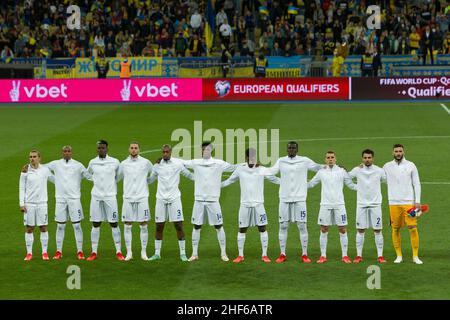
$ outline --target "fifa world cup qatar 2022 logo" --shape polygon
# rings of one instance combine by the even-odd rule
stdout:
[[[215,90],[219,97],[224,97],[229,94],[231,89],[231,85],[229,81],[217,81],[215,85]]]

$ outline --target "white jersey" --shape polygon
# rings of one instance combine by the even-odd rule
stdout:
[[[357,204],[364,207],[377,206],[381,205],[382,201],[381,182],[386,182],[386,175],[383,169],[375,165],[367,166],[364,165],[362,168],[356,167],[349,172],[350,178],[357,178]]]
[[[39,165],[36,169],[29,165],[27,173],[21,173],[19,183],[19,206],[22,207],[26,204],[47,204],[48,199],[47,188],[47,182],[48,180],[54,183],[54,177],[50,171],[47,167],[43,165]]]
[[[195,189],[195,200],[200,201],[218,201],[220,196],[222,175],[223,172],[231,172],[235,170],[236,166],[219,159],[210,158],[208,159],[181,160],[187,168],[193,169],[194,173]]]
[[[222,187],[225,187],[233,183],[239,179],[240,183],[241,195],[241,205],[249,207],[253,207],[259,204],[264,204],[264,178],[276,184],[280,184],[280,178],[272,175],[268,175],[266,168],[260,167],[256,167],[250,168],[246,162],[245,164],[239,165],[230,177],[222,183]]]
[[[316,163],[307,157],[300,156],[296,156],[292,158],[288,156],[278,159],[273,167],[269,168],[269,172],[274,175],[280,172],[281,179],[279,193],[280,200],[283,202],[291,202],[306,201],[307,195],[307,176],[308,170],[316,172],[322,168],[322,165]]]
[[[180,180],[180,173],[191,180],[194,180],[192,173],[187,170],[183,164],[182,160],[173,157],[168,160],[161,159],[160,163],[154,165],[153,170],[149,179],[148,178],[148,183],[151,183],[157,179],[158,179],[158,184],[157,189],[156,198],[170,203],[181,197],[181,193],[178,187]]]
[[[353,183],[347,171],[340,167],[335,165],[331,168],[328,166],[325,168],[320,169],[310,182],[308,182],[308,188],[312,188],[320,182],[322,183],[321,190],[321,201],[320,205],[326,207],[336,207],[340,206],[345,205],[343,190],[344,184],[352,190],[357,190],[357,186]]]
[[[418,171],[414,163],[403,158],[399,163],[396,160],[386,163],[383,168],[385,170],[386,174],[388,190],[389,205],[396,205],[420,203],[421,193],[421,186]]]
[[[135,159],[130,156],[121,162],[119,167],[118,174],[118,180],[121,180],[123,177],[123,199],[129,202],[140,202],[148,198],[149,194],[147,179],[152,170],[153,166],[149,160],[138,155]]]
[[[90,161],[87,170],[92,174],[93,184],[94,184],[91,193],[92,197],[98,200],[108,200],[116,197],[117,193],[117,178],[118,170],[120,163],[117,159],[106,155],[105,158],[96,157]]]
[[[80,199],[81,195],[80,189],[81,187],[81,181],[83,177],[89,180],[92,180],[92,176],[86,169],[83,164],[73,159],[67,160],[62,159],[52,161],[45,165],[54,173],[55,179],[55,195],[57,202],[60,201],[74,199]]]

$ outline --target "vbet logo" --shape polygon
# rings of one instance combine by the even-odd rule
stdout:
[[[35,98],[42,99],[46,99],[50,98],[52,99],[56,99],[61,97],[66,98],[68,97],[67,92],[67,86],[63,83],[59,86],[46,86],[38,83],[31,86],[23,86],[23,91],[28,99]],[[21,90],[21,80],[16,81],[12,81],[12,88],[9,93],[12,102],[16,102],[20,101]]]
[[[150,82],[145,85],[137,85],[133,86],[134,90],[139,98],[147,97],[148,98],[162,97],[165,98],[171,97],[176,98],[178,97],[178,86],[176,83],[172,83],[169,85],[163,85],[159,86],[153,85]],[[123,87],[120,92],[121,97],[123,101],[130,101],[132,80],[123,80]]]
[[[230,82],[225,80],[226,81],[217,81],[215,84],[215,90],[219,97],[221,98],[226,96],[230,93],[231,89],[231,85]]]

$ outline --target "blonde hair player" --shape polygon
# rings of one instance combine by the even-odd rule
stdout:
[[[32,250],[34,239],[33,232],[36,225],[40,230],[40,237],[42,249],[42,260],[49,260],[47,251],[48,241],[48,232],[47,228],[48,222],[48,208],[47,203],[48,199],[47,188],[47,181],[54,183],[54,177],[46,166],[40,165],[41,156],[38,150],[32,150],[29,154],[30,163],[23,168],[20,175],[19,186],[19,202],[20,210],[23,214],[24,224],[26,228],[25,238],[27,254],[24,260],[29,262],[32,258]]]

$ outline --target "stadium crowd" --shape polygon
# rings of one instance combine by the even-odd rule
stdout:
[[[377,0],[306,0],[284,1],[236,0],[215,0],[214,4],[215,28],[216,35],[214,52],[219,53],[222,45],[233,48],[233,54],[243,56],[254,56],[256,51],[268,56],[315,55],[317,51],[324,55],[332,55],[336,47],[346,43],[347,54],[361,55],[376,50],[385,55],[419,53],[425,50],[450,53],[450,34],[449,30],[450,2],[443,0]],[[107,57],[122,56],[206,56],[207,52],[204,35],[207,0],[82,0],[76,1],[81,10],[81,30],[71,30],[67,28],[67,7],[75,1],[64,0],[2,0],[0,4],[0,44],[1,58],[24,57],[84,57],[97,56],[101,50]],[[369,30],[366,25],[366,8],[373,4],[381,6],[381,30]]]

